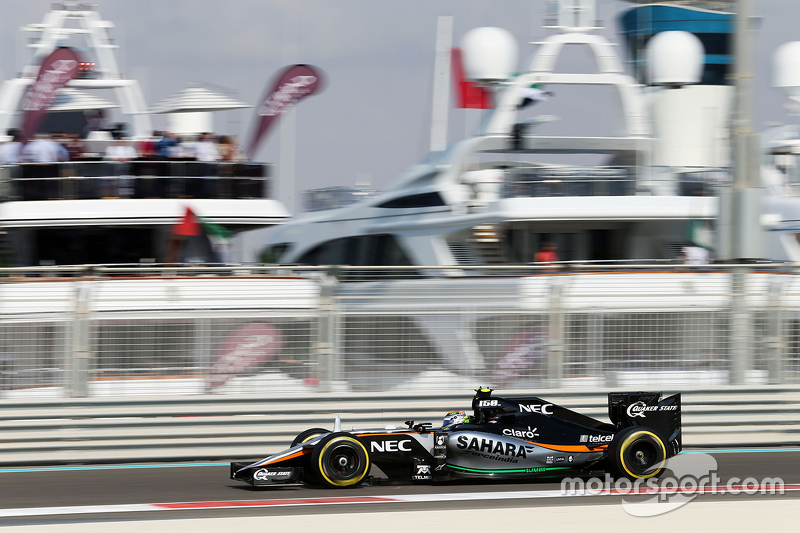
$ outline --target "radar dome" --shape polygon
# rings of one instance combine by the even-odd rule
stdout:
[[[773,81],[774,87],[783,90],[788,96],[800,96],[800,43],[799,41],[784,43],[775,52],[773,58]]]
[[[516,69],[518,52],[516,41],[510,32],[501,28],[493,27],[482,27],[473,29],[466,33],[462,39],[462,47],[466,74],[469,79],[480,83],[491,84],[509,79]]]
[[[705,51],[702,43],[698,37],[688,32],[680,31],[667,31],[656,34],[647,44],[647,66],[650,83],[654,85],[663,85],[680,86],[690,84],[696,84],[700,82],[704,65],[704,59]]]

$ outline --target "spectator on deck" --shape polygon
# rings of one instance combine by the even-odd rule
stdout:
[[[69,158],[69,154],[66,148],[59,143],[52,140],[47,133],[38,133],[32,141],[26,144],[22,151],[23,160],[28,162],[43,163],[49,163],[61,161],[67,161]]]
[[[67,138],[64,144],[66,148],[69,155],[69,158],[71,161],[80,159],[84,157],[84,145],[80,138],[78,134],[67,135]]]
[[[175,135],[169,132],[163,132],[162,137],[156,141],[155,146],[157,155],[161,158],[168,159],[172,157],[172,152],[174,148],[179,142]]]
[[[106,160],[121,162],[128,162],[137,158],[137,154],[135,148],[129,144],[129,142],[125,139],[115,139],[112,144],[108,146],[105,155]]]
[[[681,259],[684,264],[693,265],[701,265],[709,263],[709,253],[705,248],[698,246],[691,242],[687,242],[683,247],[681,251]]]
[[[194,142],[187,138],[172,134],[175,140],[175,144],[169,149],[169,156],[174,159],[192,159],[195,157],[194,146]]]
[[[224,162],[234,162],[245,161],[246,159],[236,141],[235,137],[231,136],[222,136],[219,140],[218,148],[220,153],[221,161]]]
[[[215,136],[209,133],[203,133],[198,141],[195,143],[194,150],[197,161],[213,163],[214,162],[218,162],[221,158],[216,142]]]
[[[541,264],[551,264],[557,262],[558,260],[556,243],[548,241],[543,243],[541,249],[534,256],[534,263]],[[543,272],[554,272],[558,269],[553,268],[551,269],[544,269]]]
[[[157,159],[158,155],[157,148],[157,142],[162,138],[162,134],[159,130],[154,130],[152,136],[149,137],[141,141],[139,145],[139,152],[144,159]]]
[[[17,129],[9,132],[12,137],[11,141],[5,143],[0,150],[0,160],[2,164],[11,165],[20,163],[22,159],[22,139],[21,134]]]
[[[113,144],[109,145],[105,154],[105,159],[112,162],[113,176],[119,176],[119,183],[115,177],[103,179],[103,197],[130,197],[132,192],[131,161],[137,158],[137,154],[135,149],[126,139],[118,138],[113,141]]]

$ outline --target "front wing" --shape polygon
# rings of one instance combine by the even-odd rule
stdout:
[[[254,463],[244,462],[232,462],[230,465],[230,477],[235,480],[247,482],[255,486],[290,485],[297,485],[302,483],[304,471],[303,467],[292,467],[270,466],[256,467],[248,468]]]

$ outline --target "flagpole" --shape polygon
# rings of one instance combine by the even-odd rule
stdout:
[[[296,106],[292,106],[281,118],[280,126],[279,169],[279,184],[277,198],[295,217],[299,212],[295,203],[296,175]],[[298,59],[297,30],[297,24],[291,23],[291,16],[286,13],[286,24],[284,24],[283,48],[282,53],[285,64],[296,64]],[[293,42],[289,43],[290,38]]]
[[[452,32],[453,16],[439,16],[437,24],[437,30],[433,90],[432,117],[430,139],[430,152],[444,151],[447,146],[448,117],[449,109],[450,74],[451,66],[450,62],[452,43]]]
[[[731,131],[731,144],[733,164],[733,182],[728,190],[723,191],[720,200],[720,212],[718,232],[718,242],[719,258],[728,261],[755,260],[764,257],[760,220],[761,212],[761,192],[759,139],[752,126],[752,89],[753,79],[752,54],[751,0],[739,0],[735,21],[734,47],[735,67],[734,75],[736,92]]]
[[[278,196],[279,200],[293,215],[297,215],[297,207],[295,204],[295,185],[296,141],[296,110],[294,106],[281,118],[280,129],[280,151],[279,160],[280,162]]]

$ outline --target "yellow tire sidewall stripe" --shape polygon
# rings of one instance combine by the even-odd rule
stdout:
[[[318,471],[327,482],[333,485],[340,486],[349,486],[360,482],[366,475],[369,469],[370,464],[368,452],[361,442],[351,437],[337,437],[325,443],[319,455],[319,460]],[[347,441],[357,444],[364,452],[366,466],[362,475],[357,478],[339,481],[330,479],[326,474],[323,462],[325,452],[332,444],[341,442],[342,441]]]
[[[619,457],[620,463],[626,472],[633,477],[641,479],[652,477],[661,470],[663,469],[667,455],[664,444],[658,436],[649,431],[640,430],[630,434],[622,444],[619,451]],[[653,471],[654,473],[650,475],[637,475],[632,473],[627,467],[623,456],[632,441],[642,436],[643,435],[651,435],[661,447],[663,455],[663,458],[660,465]]]

